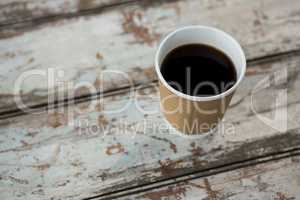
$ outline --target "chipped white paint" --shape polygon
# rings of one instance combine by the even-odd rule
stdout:
[[[149,72],[149,68],[153,65],[153,59],[156,46],[163,35],[183,25],[199,24],[215,26],[228,32],[238,39],[244,48],[249,59],[298,49],[300,44],[299,31],[299,1],[291,0],[284,4],[278,0],[247,1],[243,0],[217,1],[206,1],[183,1],[162,3],[158,6],[151,2],[148,6],[130,5],[121,9],[113,9],[108,12],[104,12],[97,15],[80,17],[56,21],[37,26],[26,27],[33,30],[25,31],[8,27],[0,31],[0,35],[6,35],[6,33],[16,32],[17,36],[0,40],[0,94],[0,111],[4,112],[16,108],[13,98],[14,82],[23,72],[30,70],[46,70],[50,68],[64,71],[64,76],[57,81],[70,81],[74,84],[69,88],[60,88],[59,92],[65,93],[69,90],[70,97],[88,94],[88,90],[82,90],[75,92],[77,85],[84,79],[95,85],[98,91],[106,91],[129,85],[125,77],[121,76],[103,81],[103,70],[119,70],[127,73],[135,84],[148,83],[157,77]],[[22,85],[22,98],[27,105],[34,105],[47,102],[47,96],[57,92],[52,86],[47,91],[47,83],[45,77],[35,77],[27,78]]]
[[[233,200],[248,199],[263,199],[278,200],[297,199],[300,195],[299,186],[300,188],[300,156],[290,158],[257,165],[240,169],[207,177],[208,178],[201,178],[167,186],[141,193],[127,196],[118,199],[130,200],[131,199],[147,200],[168,199],[173,199],[182,200],[186,199],[190,200],[219,199],[229,199]]]
[[[0,3],[0,24],[12,24],[18,22],[22,22],[25,20],[35,20],[41,18],[71,14],[75,14],[81,11],[85,11],[85,10],[101,8],[115,4],[126,2],[126,0],[2,0]]]
[[[237,92],[225,117],[224,125],[234,124],[235,134],[225,134],[204,135],[196,139],[184,139],[165,130],[166,125],[160,113],[146,114],[140,112],[132,102],[123,111],[112,114],[107,113],[122,107],[129,102],[129,93],[106,97],[102,105],[95,102],[96,108],[82,113],[75,112],[74,121],[69,118],[65,112],[30,114],[0,121],[0,199],[79,199],[158,180],[259,156],[300,147],[300,108],[299,55],[296,55],[266,62],[248,68],[248,76]],[[182,25],[201,24],[216,26],[234,35],[241,43],[245,49],[249,59],[299,49],[299,1],[291,0],[283,4],[278,0],[245,1],[241,0],[219,1],[206,1],[182,1],[143,6],[131,5],[121,10],[117,8],[97,15],[50,22],[39,26],[33,25],[28,28],[33,30],[23,31],[13,26],[0,31],[0,96],[0,111],[7,111],[15,107],[12,102],[13,82],[23,72],[29,70],[46,70],[50,67],[65,71],[65,76],[60,80],[78,83],[87,81],[95,85],[99,91],[113,90],[129,84],[123,77],[102,77],[104,69],[125,71],[133,80],[135,84],[147,84],[156,79],[152,69],[154,51],[159,39],[168,32]],[[213,190],[231,187],[224,193],[217,193],[227,196],[233,191],[238,200],[253,194],[260,198],[275,194],[276,199],[280,195],[297,196],[296,173],[287,177],[283,173],[297,165],[292,163],[284,167],[279,162],[272,165],[281,177],[268,172],[261,179],[244,176],[241,181],[227,179],[234,177],[239,178],[240,171],[218,175],[208,181]],[[281,133],[261,122],[252,112],[249,105],[249,94],[257,82],[283,67],[287,67],[289,72],[289,83],[273,86],[256,95],[255,108],[260,115],[270,116],[276,108],[273,104],[275,94],[283,88],[288,88],[288,131]],[[28,104],[33,105],[45,102],[47,95],[52,93],[46,90],[47,86],[43,78],[28,79],[23,85],[24,101]],[[22,0],[30,5],[39,5],[51,8],[51,13],[39,13],[37,7],[28,7],[37,11],[32,15],[24,13],[30,19],[64,12],[77,12],[78,1],[73,1],[68,5],[56,6],[66,1],[57,0],[43,4],[43,0],[36,1]],[[145,110],[154,111],[159,109],[158,98],[153,87],[138,90],[138,105]],[[256,194],[261,185],[256,181],[264,180],[276,183],[280,179],[294,186],[278,184],[272,192],[269,188]],[[188,197],[207,197],[207,190],[197,189],[192,186],[187,193]],[[19,20],[18,16],[2,17],[4,7],[0,7],[0,19],[10,23]],[[89,7],[80,7],[85,10],[109,1],[89,1]],[[69,110],[86,107],[86,102],[75,106],[68,106]],[[0,5],[17,2],[4,0]],[[198,185],[208,185],[202,178]],[[278,193],[287,188],[288,193]],[[224,184],[223,180],[227,180],[232,184]],[[84,95],[86,91],[80,92],[77,96]],[[281,167],[278,172],[276,166]],[[245,193],[245,187],[249,192]]]
[[[295,55],[252,66],[251,71],[237,92],[225,117],[225,124],[233,124],[235,128],[235,134],[222,136],[219,132],[212,135],[204,135],[196,139],[186,139],[173,134],[165,129],[166,125],[160,113],[145,115],[132,103],[122,112],[111,114],[107,112],[120,108],[129,102],[129,93],[106,97],[101,105],[97,104],[95,109],[74,116],[74,125],[67,125],[70,120],[65,113],[59,111],[47,114],[30,114],[1,121],[0,138],[0,191],[1,199],[39,199],[43,198],[64,199],[76,199],[90,197],[144,183],[148,183],[162,179],[234,162],[276,152],[300,147],[300,132],[299,121],[300,109],[299,78],[294,74],[299,74],[299,56]],[[273,85],[269,88],[264,90],[263,98],[259,97],[256,102],[258,113],[266,115],[270,114],[276,109],[271,107],[269,99],[283,87],[288,87],[288,129],[287,133],[281,133],[264,124],[251,112],[249,102],[249,94],[255,83],[283,67],[287,67],[290,74],[289,82],[285,85]],[[153,111],[159,108],[158,98],[153,87],[138,89],[138,105],[147,110]],[[84,103],[76,106],[82,108],[88,106]],[[74,105],[67,108],[74,109]],[[79,121],[83,123],[79,126]],[[87,122],[87,127],[83,124]],[[144,130],[145,122],[147,126]]]

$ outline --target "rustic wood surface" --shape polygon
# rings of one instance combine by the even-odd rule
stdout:
[[[123,195],[125,199],[193,199],[197,198],[210,199],[297,199],[299,192],[299,156],[239,169],[235,168],[262,161],[273,160],[281,155],[290,156],[299,153],[300,145],[300,40],[299,36],[300,8],[299,1],[260,0],[254,1],[239,0],[159,1],[109,0],[70,1],[62,0],[49,1],[41,0],[2,0],[0,4],[0,189],[0,199],[79,199],[97,197],[101,199],[113,197],[114,193]],[[212,25],[227,31],[239,40],[246,52],[248,61],[247,76],[236,93],[220,129],[213,134],[208,134],[195,138],[183,138],[166,124],[159,110],[156,77],[153,68],[153,60],[155,49],[160,39],[168,32],[178,27],[192,24]],[[19,114],[14,103],[14,81],[24,72],[31,70],[49,73],[50,68],[63,71],[65,76],[59,77],[58,83],[69,81],[74,85],[69,88],[48,87],[45,77],[36,77],[28,79],[23,83],[21,97],[28,106],[46,105],[48,96],[57,94],[51,101],[77,97],[82,103],[67,102],[68,106],[64,107],[60,103],[58,108],[41,113],[23,115],[7,118],[12,113]],[[86,96],[90,92],[84,87],[75,87],[82,83],[90,83],[98,89],[90,96]],[[112,74],[111,70],[123,71],[133,82],[129,82],[120,74]],[[284,118],[287,113],[287,127],[281,127]],[[127,195],[132,191],[139,191],[135,194]],[[228,172],[213,175],[223,170]],[[178,180],[188,180],[175,184]],[[171,186],[163,187],[164,182]],[[151,186],[158,188],[150,191]],[[73,95],[67,96],[67,91]]]
[[[200,136],[199,138],[186,138],[176,135],[176,131],[168,129],[159,110],[158,97],[154,85],[138,89],[134,92],[126,92],[112,95],[100,100],[93,100],[90,105],[92,110],[85,110],[89,107],[88,102],[72,106],[64,107],[50,113],[32,114],[1,120],[0,139],[0,182],[2,199],[12,198],[17,199],[77,199],[107,194],[111,192],[180,176],[271,154],[299,149],[300,145],[300,97],[299,90],[300,86],[299,71],[300,58],[298,54],[275,57],[257,61],[248,69],[246,78],[236,93],[223,123],[225,130],[235,130],[223,134],[219,131],[213,134]],[[262,122],[260,118],[253,113],[250,102],[251,91],[262,81],[271,80],[271,85],[267,88],[253,92],[254,107],[259,116],[270,117],[274,112],[287,107],[288,119],[287,130],[283,132],[276,130],[278,121],[272,127]],[[281,94],[286,90],[288,96],[286,104],[276,105],[276,94]],[[280,79],[276,75],[282,75],[286,71],[289,75],[286,81]],[[136,97],[136,102],[128,101],[134,93]],[[67,112],[75,112],[74,116],[68,116]],[[121,111],[117,110],[126,107]]]
[[[300,193],[300,156],[289,158],[267,163],[257,165],[219,174],[205,178],[200,178],[183,182],[152,190],[120,198],[119,199],[159,200],[159,199],[182,200],[186,199],[191,200],[202,200],[217,199],[224,200],[222,199],[239,200],[243,199],[252,200],[262,199],[269,200],[286,200],[299,199]]]
[[[60,17],[67,17],[71,15],[81,14],[82,12],[98,10],[115,5],[122,4],[120,3],[130,2],[130,0],[50,0],[52,1],[46,0],[1,0],[0,5],[0,25],[8,25],[21,22],[28,21],[32,21],[47,20],[47,18]]]
[[[208,1],[204,0],[192,1],[151,2],[138,4],[138,2],[125,6],[117,7],[98,14],[51,21],[46,23],[38,24],[24,22],[0,29],[0,82],[0,113],[16,110],[14,98],[18,94],[27,105],[33,106],[47,103],[48,95],[53,97],[50,103],[57,99],[72,98],[86,95],[91,91],[79,86],[83,83],[89,83],[94,85],[98,92],[105,92],[127,87],[132,84],[137,85],[150,83],[157,78],[152,70],[154,53],[159,40],[166,34],[176,28],[184,25],[199,24],[215,26],[224,30],[231,34],[239,40],[246,52],[247,58],[251,60],[260,57],[287,52],[298,51],[300,43],[299,33],[300,11],[300,4],[298,0],[290,0],[284,4],[279,0],[264,0],[256,1],[238,0],[220,1],[216,0]],[[24,72],[32,70],[40,70],[45,73],[50,68],[55,69],[56,85],[48,89],[47,78],[35,76],[26,79],[21,86],[22,93],[14,93],[14,83]],[[118,70],[124,72],[131,78],[132,82],[128,81],[122,74],[113,74],[110,70]],[[73,84],[69,87],[59,87],[62,81],[68,81]],[[57,76],[59,69],[65,73],[63,77]],[[54,1],[53,5],[62,1]],[[112,77],[104,79],[108,75]]]

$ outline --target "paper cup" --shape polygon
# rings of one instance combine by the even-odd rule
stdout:
[[[155,68],[159,81],[161,109],[168,122],[175,128],[181,132],[188,135],[196,135],[206,133],[216,128],[219,122],[223,117],[234,93],[237,87],[241,82],[245,74],[246,68],[246,59],[242,48],[236,40],[226,33],[215,28],[203,26],[188,26],[176,30],[168,35],[160,44],[155,57]],[[228,56],[231,60],[235,68],[237,76],[237,80],[231,88],[218,95],[206,96],[203,97],[187,95],[177,90],[170,86],[163,76],[160,69],[164,59],[169,52],[178,47],[187,44],[202,44],[214,47]]]

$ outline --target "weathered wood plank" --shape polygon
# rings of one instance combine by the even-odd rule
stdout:
[[[237,200],[244,199],[250,200],[258,199],[281,200],[294,199],[298,199],[300,195],[300,156],[293,157],[271,162],[261,164],[232,171],[211,176],[183,182],[132,195],[117,199],[131,199],[148,200],[171,199],[181,200],[186,199],[190,200],[225,199]]]
[[[91,83],[99,93],[116,89],[120,87],[127,87],[133,84],[137,85],[150,83],[157,78],[152,70],[155,48],[162,36],[178,27],[185,25],[200,24],[216,26],[230,33],[240,41],[246,52],[248,60],[260,57],[299,49],[300,43],[299,33],[300,13],[300,4],[298,0],[291,0],[283,4],[278,0],[265,0],[255,1],[239,0],[221,1],[215,0],[211,1],[201,0],[199,1],[186,1],[164,2],[159,4],[150,2],[146,5],[132,5],[102,13],[94,16],[73,18],[49,23],[36,27],[30,31],[6,29],[0,31],[0,35],[5,36],[12,34],[17,36],[0,40],[0,64],[1,74],[0,79],[1,83],[0,90],[0,112],[10,111],[16,108],[13,97],[20,95],[26,105],[34,105],[47,103],[48,97],[51,96],[51,102],[65,98],[71,98],[89,94],[90,90],[79,86],[83,83]],[[54,71],[55,76],[58,80],[48,88],[47,78],[43,76],[35,76],[27,78],[22,84],[22,94],[14,92],[14,83],[23,73],[33,69],[45,74],[51,67]],[[125,75],[120,74],[113,74],[110,70],[124,71]],[[71,83],[68,88],[60,85],[63,81]],[[63,77],[58,77],[59,70],[64,72]],[[112,78],[103,78],[110,74]],[[130,78],[131,82],[127,80],[126,75]]]
[[[267,155],[271,153],[282,152],[300,147],[300,96],[299,92],[300,84],[299,74],[300,56],[289,56],[268,61],[257,63],[248,70],[248,75],[236,94],[222,124],[227,132],[223,134],[219,131],[214,134],[204,135],[198,138],[183,138],[175,134],[174,130],[168,129],[159,110],[158,97],[154,86],[136,90],[136,102],[129,101],[132,93],[121,94],[107,97],[98,102],[94,99],[95,106],[90,110],[80,110],[88,107],[87,103],[72,106],[51,113],[31,114],[5,120],[1,120],[0,139],[0,191],[1,199],[39,199],[43,198],[62,199],[76,199],[89,197],[143,184],[183,175],[223,165]],[[274,122],[272,128],[261,120],[261,116],[270,117],[277,110],[287,107],[287,130],[282,132],[278,131],[275,125],[282,124],[280,120]],[[258,116],[251,110],[250,97],[251,92],[260,81],[270,77],[272,84],[267,88],[255,93],[253,97],[254,107]],[[277,93],[282,95],[287,87],[288,100],[281,105],[275,105]],[[272,73],[279,70],[283,75],[287,68],[289,76],[287,82],[281,81]]]
[[[0,25],[8,25],[10,24],[33,20],[37,20],[41,18],[47,18],[51,17],[64,16],[72,14],[80,14],[80,12],[85,11],[104,8],[105,7],[116,5],[123,3],[130,2],[130,0],[71,0],[73,1],[67,0],[2,0],[0,3]]]

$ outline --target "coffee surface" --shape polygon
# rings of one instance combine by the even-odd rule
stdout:
[[[188,44],[176,48],[167,54],[162,63],[161,68],[161,72],[165,80],[175,89],[183,93],[194,96],[210,96],[219,94],[226,91],[233,86],[237,78],[236,72],[232,62],[228,56],[219,50],[213,47],[201,44]]]

